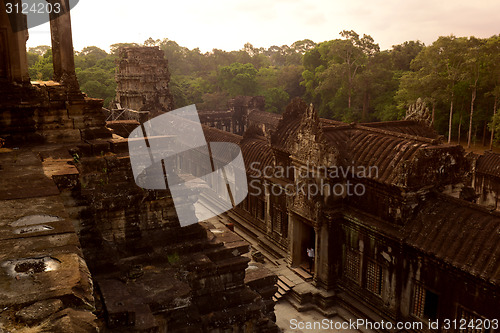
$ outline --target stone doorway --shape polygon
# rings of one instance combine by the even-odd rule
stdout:
[[[316,233],[313,227],[305,220],[296,216],[292,220],[291,243],[291,267],[301,268],[313,275],[314,269],[314,264],[317,260],[318,250],[316,247]],[[313,248],[315,259],[310,272],[309,268],[309,261],[307,253],[307,248]]]
[[[307,252],[308,247],[314,249],[314,256],[317,257],[316,240],[316,236],[314,228],[304,223],[303,224],[303,232],[301,242],[302,254],[300,267],[309,272],[310,274],[314,275],[315,258],[310,269],[309,258]]]

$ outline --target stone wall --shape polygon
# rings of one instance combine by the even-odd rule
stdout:
[[[121,332],[125,329],[141,330],[219,332],[231,331],[276,332],[277,328],[272,320],[274,304],[270,298],[269,290],[274,290],[274,278],[272,274],[261,273],[261,278],[254,277],[247,281],[252,287],[245,285],[245,273],[249,259],[241,255],[249,252],[249,244],[224,227],[220,230],[208,221],[187,227],[180,227],[169,191],[147,191],[136,186],[132,174],[126,140],[103,140],[81,145],[71,153],[78,155],[79,185],[73,189],[72,199],[67,201],[79,218],[79,234],[85,256],[99,291],[98,298],[102,307],[102,315],[111,331]]]
[[[24,143],[66,143],[110,137],[111,133],[104,127],[105,117],[102,111],[102,100],[89,98],[78,92],[72,92],[65,86],[53,81],[49,81],[27,86],[18,86],[6,83],[1,89],[3,98],[0,102],[0,137],[4,138],[8,146]]]
[[[252,112],[257,111],[263,112],[265,107],[265,98],[262,96],[238,96],[228,101],[228,110],[224,111],[199,111],[200,122],[205,125],[236,134],[241,135],[251,126],[249,116]]]
[[[485,155],[475,156],[476,160],[472,185],[474,188],[477,195],[476,198],[476,202],[489,208],[489,209],[500,210],[500,154],[491,152],[485,152]]]

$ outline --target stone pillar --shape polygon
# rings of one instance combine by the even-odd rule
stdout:
[[[28,37],[27,22],[26,15],[13,13],[8,15],[6,12],[5,2],[0,0],[0,77],[7,78],[10,82],[25,83],[29,83],[28,64],[27,60],[26,43]],[[20,6],[22,2],[18,0],[11,3],[16,3]]]
[[[329,289],[331,284],[330,269],[330,265],[334,264],[330,260],[329,254],[330,250],[329,248],[330,244],[329,236],[328,223],[323,223],[319,228],[315,228],[316,236],[316,259],[314,277],[314,285],[320,288]]]
[[[51,13],[50,18],[51,36],[53,60],[54,72],[54,80],[64,85],[73,90],[79,90],[78,82],[76,77],[74,59],[74,51],[73,47],[69,0],[45,0],[53,5],[57,3],[61,4],[61,12],[64,14]]]
[[[314,255],[315,253],[314,264],[313,278],[314,284],[316,284],[319,272],[322,269],[321,260],[323,257],[323,253],[321,253],[322,241],[320,234],[322,228],[317,226],[314,227],[315,236]]]
[[[298,266],[301,262],[301,258],[302,254],[301,253],[302,249],[301,242],[302,244],[301,237],[301,233],[302,229],[301,222],[297,217],[290,213],[289,218],[289,248],[287,260],[289,265],[292,267]]]
[[[265,191],[264,198],[265,196],[265,209],[266,215],[265,213],[266,233],[269,236],[273,235],[272,234],[272,228],[273,228],[272,224],[273,222],[271,214],[271,195],[270,193],[272,184],[271,184],[267,181],[263,180]]]

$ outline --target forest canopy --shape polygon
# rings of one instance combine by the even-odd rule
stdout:
[[[371,122],[403,119],[408,109],[420,99],[429,111],[433,127],[448,139],[466,138],[470,142],[480,138],[488,143],[494,129],[500,140],[500,117],[496,111],[500,103],[500,35],[485,38],[444,36],[427,46],[418,41],[408,41],[383,51],[370,35],[360,35],[353,31],[343,30],[338,39],[317,43],[307,39],[287,45],[258,48],[247,42],[240,51],[225,51],[217,49],[203,53],[198,48],[188,49],[169,39],[157,40],[150,38],[144,42],[144,46],[158,46],[165,53],[171,75],[170,88],[176,108],[195,103],[200,110],[224,110],[230,98],[240,95],[260,95],[266,98],[266,111],[281,113],[292,98],[299,97],[315,105],[321,117],[350,122]],[[92,45],[75,54],[76,73],[82,90],[91,97],[103,99],[106,107],[114,100],[116,85],[114,76],[118,49],[124,46],[140,46],[134,43],[118,43],[110,46],[110,53]],[[39,46],[28,50],[29,73],[32,80],[50,80],[53,72],[50,46]]]

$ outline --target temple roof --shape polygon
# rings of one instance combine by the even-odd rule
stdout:
[[[491,152],[485,152],[485,154],[480,156],[477,160],[476,168],[476,172],[479,173],[500,178],[500,154]]]
[[[385,130],[406,134],[433,139],[438,139],[439,135],[434,129],[414,121],[408,120],[401,121],[390,121],[384,122],[364,123],[358,124],[365,127],[384,129]]]
[[[242,151],[246,169],[248,174],[253,175],[257,175],[261,174],[264,167],[271,165],[273,165],[272,161],[273,155],[271,147],[267,141],[262,137],[254,136],[249,138],[245,137],[240,144]]]
[[[346,123],[326,119],[318,118],[314,111],[307,111],[307,105],[300,101],[294,101],[286,111],[272,136],[273,148],[293,156],[304,142],[317,142],[323,151],[328,154],[327,150],[336,152],[334,165],[338,167],[374,167],[378,168],[378,173],[373,175],[373,180],[386,184],[413,189],[431,185],[446,184],[461,177],[468,163],[464,156],[462,147],[455,145],[442,144],[441,139],[433,129],[414,121],[399,121],[368,124]],[[304,140],[304,134],[310,138]]]
[[[209,126],[202,125],[202,126],[207,142],[230,142],[238,144],[241,149],[247,173],[254,176],[260,174],[258,170],[262,171],[265,166],[272,165],[272,156],[273,156],[271,147],[264,136],[257,135],[257,133],[243,137],[229,132],[220,130]]]
[[[239,144],[242,138],[241,136],[225,131],[217,129],[218,128],[210,127],[202,124],[202,128],[207,142],[230,142],[234,143]]]
[[[254,123],[263,124],[270,128],[271,129],[276,129],[282,117],[281,115],[264,111],[258,110],[253,110],[248,116],[248,120],[250,124]]]
[[[420,250],[457,268],[494,284],[500,284],[500,214],[489,212],[482,207],[443,195],[439,195],[435,200],[428,201],[418,215],[405,226],[404,237],[407,244]]]

